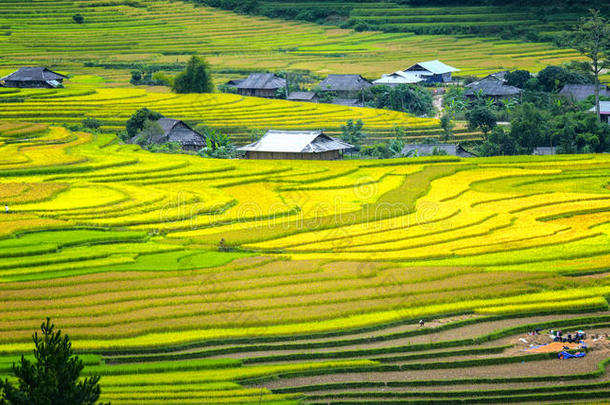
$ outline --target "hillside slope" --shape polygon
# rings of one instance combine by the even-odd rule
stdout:
[[[237,2],[230,0],[191,0],[197,4],[204,4],[245,13],[263,15],[273,17],[337,24],[345,28],[355,28],[360,31],[369,30],[379,30],[387,32],[407,32],[421,34],[470,34],[499,36],[513,39],[517,37],[530,40],[556,40],[592,8],[600,9],[604,15],[610,13],[610,8],[606,2],[597,0],[582,2],[556,1],[551,3],[539,1],[524,2],[517,0],[508,1],[480,0],[469,1],[439,0],[400,0],[379,2],[361,1],[354,2],[337,0],[323,2],[315,1],[306,1],[288,2],[280,0],[254,0]]]
[[[0,20],[0,45],[3,49],[0,67],[4,73],[19,65],[44,64],[73,73],[97,73],[117,83],[127,84],[130,70],[138,64],[154,64],[166,69],[182,69],[182,63],[193,54],[205,55],[217,72],[221,71],[233,76],[253,70],[306,69],[323,75],[329,73],[358,73],[373,78],[388,72],[395,71],[419,60],[441,59],[461,69],[463,74],[484,74],[497,69],[520,68],[538,70],[548,64],[559,63],[579,57],[575,51],[555,48],[549,44],[452,36],[418,36],[403,33],[355,32],[330,26],[241,15],[208,7],[195,7],[189,2],[161,0],[115,1],[96,2],[89,0],[45,0],[30,2],[2,1]],[[84,18],[84,24],[74,23],[72,16],[80,13]]]
[[[554,354],[525,351],[530,343],[545,342],[548,336],[531,337],[525,333],[536,328],[584,329],[590,334],[606,334],[610,325],[608,264],[610,257],[610,160],[607,155],[535,156],[460,159],[448,156],[377,161],[262,161],[202,159],[191,155],[150,154],[133,145],[117,145],[113,135],[69,132],[65,128],[2,122],[0,126],[0,200],[11,208],[0,220],[0,379],[11,373],[11,363],[32,349],[31,336],[47,315],[71,338],[86,362],[85,373],[101,374],[103,398],[115,404],[268,404],[389,402],[394,403],[488,403],[569,401],[608,397],[609,342],[588,342],[590,350],[585,359],[562,361]],[[230,248],[218,249],[221,237]]]

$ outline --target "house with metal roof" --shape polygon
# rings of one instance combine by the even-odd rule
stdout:
[[[299,91],[297,92],[291,92],[287,98],[287,100],[293,101],[306,102],[318,102],[318,97],[317,97],[315,92]]]
[[[444,83],[452,81],[452,73],[460,71],[458,69],[448,65],[438,60],[431,60],[433,61],[420,62],[415,64],[404,70],[404,71],[420,77],[427,82],[432,83]]]
[[[415,84],[420,82],[424,80],[421,76],[418,76],[409,72],[402,71],[398,71],[393,73],[387,74],[383,74],[381,78],[374,81],[373,80],[373,84],[378,85],[386,85],[392,87],[402,84]]]
[[[331,74],[319,84],[320,89],[325,92],[334,92],[339,99],[354,99],[358,98],[362,90],[365,90],[373,85],[371,82],[359,75],[343,74]]]
[[[62,86],[63,80],[67,78],[67,76],[54,72],[45,67],[23,67],[4,77],[0,78],[0,83],[3,83],[4,87],[29,88],[56,88]]]
[[[560,90],[559,94],[565,97],[574,102],[582,101],[591,96],[595,94],[595,84],[567,84]],[[604,85],[600,85],[600,90],[599,95],[605,97],[610,97],[610,88]]]
[[[610,124],[610,101],[600,101],[599,104],[600,105],[600,109],[601,121]],[[587,111],[595,113],[596,111],[595,106],[590,109]]]
[[[473,100],[478,97],[491,98],[497,103],[513,98],[517,98],[522,94],[523,90],[513,86],[507,85],[504,80],[496,78],[492,76],[489,76],[485,78],[474,82],[467,85],[464,94],[466,98]]]
[[[236,85],[238,94],[248,96],[252,96],[270,98],[277,98],[276,94],[278,90],[286,87],[286,80],[277,76],[272,73],[256,73],[251,75]]]
[[[457,156],[460,157],[474,157],[474,154],[465,150],[461,145],[457,144],[437,143],[432,144],[405,144],[401,152],[402,156],[415,157],[441,155]]]
[[[182,121],[169,118],[160,118],[157,122],[163,131],[160,135],[150,139],[150,143],[157,144],[163,144],[169,142],[178,142],[183,150],[192,151],[198,151],[206,146],[206,140],[205,136],[196,131]]]
[[[324,160],[336,160],[342,158],[344,151],[353,149],[354,146],[337,139],[324,134],[323,131],[291,131],[269,130],[260,140],[237,149],[245,153],[245,157],[249,159],[266,159],[270,160],[279,159]]]

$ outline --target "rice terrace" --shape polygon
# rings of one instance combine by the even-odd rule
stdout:
[[[333,404],[610,403],[610,7],[604,1],[552,2],[418,0],[297,2],[273,0],[0,0],[0,404]]]

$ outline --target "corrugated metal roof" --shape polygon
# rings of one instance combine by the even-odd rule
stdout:
[[[343,150],[352,149],[353,145],[348,144],[342,141],[326,135],[321,131],[288,131],[270,130],[258,141],[237,149],[241,151],[264,152],[305,153],[316,153],[335,150]]]
[[[610,101],[601,101],[599,102],[600,106],[600,112],[603,114],[610,114]],[[591,112],[595,112],[596,111],[595,106],[588,110]]]
[[[56,73],[44,67],[22,67],[16,71],[0,79],[0,80],[21,81],[58,81],[63,80],[66,76]]]
[[[359,75],[353,75],[331,74],[319,84],[320,88],[325,91],[358,91],[372,86],[372,83],[365,79]]]
[[[404,71],[419,71],[421,70],[429,72],[433,74],[443,74],[453,72],[457,72],[460,70],[453,67],[445,64],[438,60],[434,60],[430,61],[422,62],[417,63],[410,67]]]
[[[420,77],[411,73],[402,71],[398,71],[390,74],[384,74],[381,78],[374,81],[373,84],[409,84],[418,83],[424,80]]]
[[[257,73],[251,75],[237,85],[237,89],[265,89],[269,90],[282,88],[286,86],[286,81],[283,79],[271,73]]]

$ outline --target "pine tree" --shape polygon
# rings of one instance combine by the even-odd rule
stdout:
[[[62,336],[61,331],[54,331],[54,326],[48,317],[41,325],[42,335],[34,334],[33,339],[35,346],[34,353],[35,361],[31,362],[22,355],[19,365],[13,364],[13,372],[18,381],[18,387],[14,387],[8,380],[0,381],[0,387],[3,392],[0,398],[0,404],[5,405],[93,405],[99,398],[101,391],[99,384],[100,376],[93,376],[79,381],[80,375],[84,367],[83,362],[73,354],[72,346],[68,336]]]

